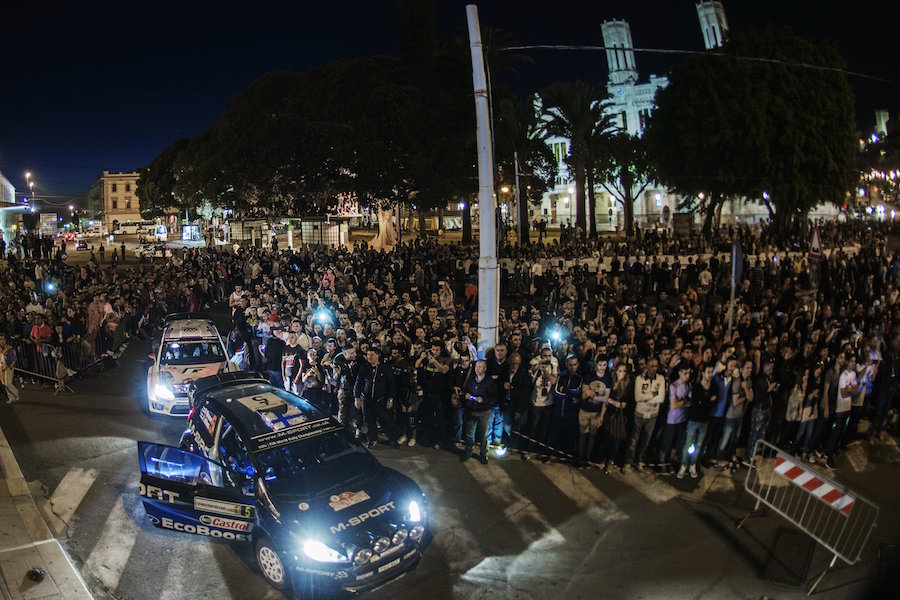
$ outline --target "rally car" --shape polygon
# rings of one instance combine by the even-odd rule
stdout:
[[[147,406],[150,412],[169,415],[187,415],[189,410],[188,389],[190,382],[206,376],[228,371],[229,364],[225,346],[213,322],[201,316],[185,314],[174,314],[166,317],[161,337],[147,358],[153,361],[148,369],[146,386]]]
[[[409,478],[382,465],[336,421],[305,400],[273,386],[257,374],[234,372],[200,379],[192,384],[190,417],[178,448],[138,441],[141,474],[140,492],[146,513],[156,527],[215,538],[252,543],[260,572],[273,587],[303,595],[322,593],[355,592],[377,587],[415,568],[430,540],[426,499],[419,487]]]

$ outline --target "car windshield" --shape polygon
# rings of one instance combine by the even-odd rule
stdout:
[[[284,445],[255,453],[257,465],[264,476],[267,483],[275,494],[307,495],[311,496],[325,493],[332,487],[341,485],[356,475],[364,475],[371,472],[372,467],[376,464],[374,457],[344,431],[339,429],[298,442]]]
[[[165,342],[160,359],[160,364],[169,365],[184,365],[220,362],[226,360],[221,344],[217,340],[185,341],[177,341]]]

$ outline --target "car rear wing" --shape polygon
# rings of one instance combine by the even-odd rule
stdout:
[[[261,374],[257,372],[245,371],[237,372],[226,372],[201,378],[191,383],[188,392],[190,405],[194,407],[194,400],[198,394],[202,394],[222,388],[255,383],[269,384],[269,380]]]

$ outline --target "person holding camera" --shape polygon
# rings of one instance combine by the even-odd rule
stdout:
[[[433,338],[427,351],[423,350],[418,356],[415,363],[416,374],[421,400],[418,409],[417,429],[413,433],[414,439],[438,449],[445,441],[445,433],[447,429],[445,417],[445,406],[448,402],[448,394],[447,375],[451,369],[448,358],[443,355],[443,345],[440,338]]]
[[[464,433],[465,449],[460,458],[461,462],[471,458],[474,443],[478,443],[480,450],[480,461],[483,465],[488,463],[487,446],[487,431],[489,426],[491,410],[496,402],[496,384],[487,374],[487,365],[485,360],[480,359],[475,362],[474,373],[467,381],[464,389],[465,417],[465,429]]]
[[[553,356],[550,345],[546,343],[540,348],[540,354],[531,361],[529,369],[535,391],[529,417],[529,436],[536,441],[535,446],[544,457],[547,453],[545,444],[548,436],[550,420],[553,404],[552,390],[559,376],[557,359]]]
[[[352,429],[355,421],[353,413],[353,388],[359,373],[361,361],[358,360],[356,347],[352,342],[346,342],[341,353],[336,356],[333,361],[333,369],[337,382],[338,420],[348,431]]]
[[[355,408],[361,410],[367,427],[368,448],[376,446],[378,436],[378,428],[380,424],[393,448],[398,446],[398,432],[393,413],[393,407],[396,388],[392,370],[381,364],[380,344],[373,342],[367,351],[366,364],[361,366],[354,388]]]

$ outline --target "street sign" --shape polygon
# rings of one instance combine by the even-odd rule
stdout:
[[[809,254],[809,259],[821,260],[823,256],[821,243],[818,226],[815,226],[813,230],[810,247]]]

